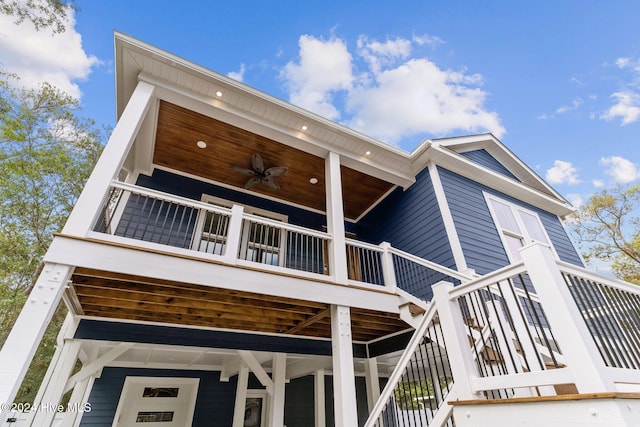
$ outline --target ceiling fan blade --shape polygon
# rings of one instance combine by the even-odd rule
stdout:
[[[289,170],[285,167],[272,167],[267,169],[264,173],[265,177],[277,177],[283,175]]]
[[[250,178],[246,183],[244,187],[246,189],[250,189],[257,185],[261,180],[259,177],[252,177],[254,178]]]
[[[234,166],[231,166],[231,169],[235,171],[244,175],[251,176],[256,176],[256,172],[253,170],[242,168]]]
[[[280,185],[276,181],[269,177],[265,177],[267,178],[263,178],[262,181],[266,186],[274,190],[278,190],[280,189]]]
[[[253,154],[252,159],[252,165],[255,171],[259,174],[263,172],[264,170],[264,164],[263,160],[259,154]]]

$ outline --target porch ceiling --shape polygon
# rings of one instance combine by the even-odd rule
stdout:
[[[251,169],[251,156],[258,153],[263,159],[266,167],[280,166],[288,168],[287,174],[276,179],[282,188],[276,192],[259,183],[251,191],[325,212],[325,159],[311,154],[165,101],[160,101],[154,156],[155,164],[242,189],[248,178],[232,170],[232,166]],[[342,165],[341,170],[344,199],[344,214],[346,218],[356,219],[392,188],[393,184]],[[197,141],[205,141],[208,145],[204,149],[196,147]],[[310,178],[317,178],[317,184],[310,184]]]
[[[71,300],[77,302],[75,309],[79,314],[101,317],[216,328],[328,338],[331,338],[330,306],[324,303],[189,284],[81,268],[76,268],[72,278],[73,285],[67,291]],[[408,329],[408,325],[401,320],[397,314],[361,309],[352,309],[351,316],[353,340],[364,342]]]

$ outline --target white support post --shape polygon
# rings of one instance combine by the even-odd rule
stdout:
[[[379,371],[378,368],[377,360],[374,356],[374,358],[365,359],[365,374],[367,401],[369,413],[371,413],[376,403],[380,396]]]
[[[315,372],[314,379],[314,405],[315,427],[326,427],[325,399],[325,373],[324,369],[320,369]]]
[[[240,205],[233,205],[231,211],[231,217],[228,228],[228,233],[224,256],[226,263],[234,264],[237,262],[242,232],[244,207]]]
[[[64,344],[60,358],[55,368],[52,378],[44,392],[41,403],[36,409],[35,415],[32,422],[32,426],[50,426],[57,412],[56,408],[59,404],[62,398],[65,385],[76,363],[81,346],[81,341],[67,340]]]
[[[244,423],[244,418],[248,385],[249,369],[247,366],[242,366],[239,371],[238,375],[237,386],[235,401],[233,421],[232,427],[243,427]]]
[[[355,387],[355,376],[354,369],[350,315],[350,307],[331,305],[331,314],[332,350],[333,372],[334,406],[335,427],[352,427],[357,425],[357,405]]]
[[[77,383],[74,388],[69,401],[67,405],[64,419],[60,426],[61,427],[74,427],[79,425],[83,412],[90,412],[91,409],[87,402],[89,394],[94,382],[95,378],[94,376],[90,376]]]
[[[284,426],[285,389],[286,375],[286,354],[282,353],[277,353],[273,355],[272,370],[272,380],[274,385],[272,394],[268,400],[269,406],[269,418],[268,426],[273,427]]]
[[[395,290],[397,285],[395,271],[393,261],[393,255],[390,251],[391,247],[390,243],[386,242],[382,242],[379,246],[383,249],[382,258],[382,268],[384,281],[384,285],[391,290]]]
[[[145,82],[139,82],[130,98],[99,159],[67,221],[62,233],[83,236],[94,224],[109,188],[111,182],[118,174],[145,118],[147,112],[154,98],[155,87]]]
[[[554,256],[549,247],[538,243],[534,243],[525,247],[520,250],[526,269],[541,303],[548,321],[568,367],[572,372],[575,379],[575,385],[580,393],[599,393],[616,391],[613,381],[606,372],[606,367],[589,331],[556,263]]]
[[[72,273],[72,267],[64,265],[46,263],[0,352],[0,403],[5,402],[11,403],[14,399],[48,324],[60,301],[64,288]],[[0,413],[0,426],[6,415],[6,413]]]
[[[470,382],[470,378],[474,378],[478,376],[476,368],[471,353],[468,336],[462,319],[462,315],[459,306],[456,302],[450,300],[449,295],[450,291],[454,288],[453,284],[446,282],[439,282],[432,286],[433,294],[433,300],[435,301],[441,326],[443,331],[443,336],[449,357],[449,362],[457,391],[459,400],[471,400],[480,398],[480,395],[475,393]]]
[[[330,272],[338,283],[342,283],[346,284],[348,281],[348,276],[344,220],[342,187],[339,154],[330,151],[325,160],[326,209],[327,221],[327,229],[332,238],[330,243],[329,254],[329,262]]]

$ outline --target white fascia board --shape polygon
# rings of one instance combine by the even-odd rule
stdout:
[[[300,277],[269,273],[251,269],[144,251],[66,237],[58,235],[54,239],[45,257],[47,262],[58,260],[69,265],[113,272],[206,286],[264,294],[287,298],[307,300],[394,313],[398,313],[402,300],[398,295],[317,281]]]
[[[463,153],[469,151],[484,149],[504,166],[521,181],[529,186],[548,193],[553,196],[566,202],[563,196],[561,195],[524,162],[491,133],[483,134],[439,139],[433,140],[434,145],[448,148],[457,153]]]
[[[574,209],[562,198],[555,198],[536,189],[529,187],[506,176],[482,167],[459,155],[439,146],[433,145],[429,148],[430,154],[430,158],[437,165],[508,195],[554,214],[562,218],[574,212]]]

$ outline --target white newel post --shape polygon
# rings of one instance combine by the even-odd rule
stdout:
[[[136,137],[154,97],[154,86],[144,82],[139,82],[130,98],[101,155],[66,223],[62,231],[63,233],[83,236],[94,224],[106,195],[109,190],[111,182],[118,174]]]
[[[228,228],[228,233],[224,257],[226,261],[231,264],[235,264],[237,262],[240,245],[242,231],[244,208],[240,205],[233,205],[231,211],[231,217]]]
[[[565,358],[568,368],[572,371],[576,387],[580,393],[610,392],[615,391],[614,384],[606,372],[606,367],[573,299],[558,267],[550,248],[542,244],[535,243],[525,247],[520,250],[526,269],[534,286],[554,335],[559,343],[560,350]]]
[[[355,382],[350,315],[350,307],[331,305],[332,356],[334,399],[335,427],[350,427],[357,426],[357,406],[355,386]]]
[[[478,377],[476,366],[473,360],[470,348],[470,344],[460,308],[456,301],[452,301],[449,297],[449,293],[454,287],[452,283],[442,281],[432,286],[433,294],[433,299],[436,304],[439,319],[443,332],[443,336],[449,357],[449,362],[454,381],[454,386],[457,392],[457,398],[461,400],[471,400],[480,398],[480,394],[475,393],[469,379]]]
[[[393,261],[393,255],[390,251],[391,247],[391,244],[387,242],[383,242],[379,245],[383,251],[382,256],[382,268],[384,281],[384,285],[391,290],[395,290],[397,285],[395,271]]]
[[[50,320],[58,305],[66,284],[70,278],[73,268],[65,265],[46,263],[0,352],[0,403],[11,403],[15,397]],[[7,415],[7,412],[0,412],[0,426]]]
[[[326,212],[327,218],[327,231],[332,237],[329,250],[329,263],[330,273],[338,283],[348,283],[348,277],[345,233],[344,220],[342,186],[341,182],[340,159],[338,153],[330,152],[325,159]]]

